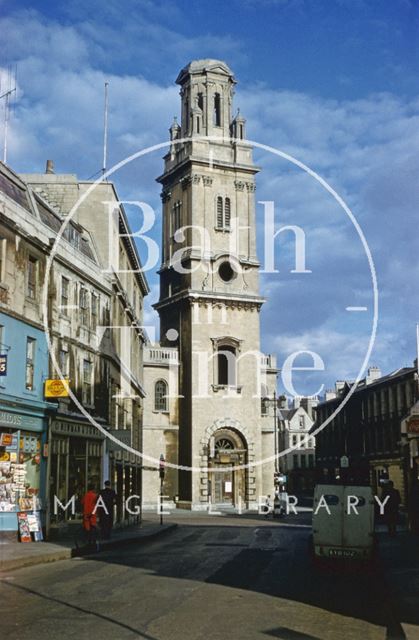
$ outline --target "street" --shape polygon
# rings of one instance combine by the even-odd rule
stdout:
[[[136,637],[153,640],[281,638],[291,640],[383,639],[404,637],[380,567],[370,572],[343,574],[320,571],[312,566],[307,549],[310,530],[303,513],[300,517],[279,522],[246,518],[183,518],[176,530],[153,543],[105,552],[88,558],[79,558],[22,569],[2,576],[1,601],[2,636],[8,640],[35,640],[53,637],[72,638],[128,639]]]

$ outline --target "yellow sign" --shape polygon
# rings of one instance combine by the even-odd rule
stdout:
[[[69,380],[53,379],[49,379],[45,381],[45,398],[54,398],[69,397]]]

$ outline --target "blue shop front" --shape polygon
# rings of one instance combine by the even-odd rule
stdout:
[[[54,412],[57,405],[44,401],[44,383],[48,373],[48,350],[44,332],[34,326],[2,313],[0,317],[0,524],[0,536],[18,539],[18,514],[36,516],[43,526],[45,521],[47,478],[46,479],[48,450],[46,444],[49,418]]]

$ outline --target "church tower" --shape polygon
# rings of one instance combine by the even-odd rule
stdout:
[[[181,122],[174,121],[170,129],[171,146],[165,158],[164,172],[158,179],[162,186],[163,217],[162,226],[162,261],[160,269],[160,300],[155,306],[160,316],[162,346],[179,348],[179,464],[187,468],[179,472],[179,504],[195,509],[206,509],[209,503],[253,507],[264,490],[271,493],[273,485],[273,466],[266,471],[253,463],[273,453],[272,421],[265,431],[269,436],[266,446],[262,444],[261,389],[266,383],[266,373],[276,373],[273,364],[260,353],[259,313],[264,300],[259,293],[259,264],[256,253],[255,202],[255,176],[258,170],[252,160],[252,148],[245,140],[245,119],[238,113],[232,118],[232,102],[236,83],[232,72],[224,62],[207,59],[192,62],[181,71],[176,81],[181,87]],[[262,486],[262,475],[271,478],[269,489]]]

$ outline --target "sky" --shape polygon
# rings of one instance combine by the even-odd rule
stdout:
[[[146,147],[166,141],[173,116],[179,114],[179,88],[174,82],[180,69],[195,58],[223,59],[232,69],[238,82],[234,103],[247,120],[247,139],[278,149],[312,168],[343,198],[363,232],[376,268],[379,297],[378,329],[369,364],[379,366],[384,374],[403,366],[411,366],[416,354],[416,324],[419,320],[418,290],[419,272],[417,229],[419,194],[419,0],[240,0],[203,2],[139,0],[69,0],[65,3],[0,0],[0,56],[2,91],[7,85],[7,68],[17,66],[17,91],[12,105],[8,142],[8,163],[16,172],[44,172],[46,158],[53,159],[57,173],[76,173],[82,180],[97,175],[102,165],[103,111],[104,82],[109,81],[109,166]],[[294,390],[305,395],[333,386],[336,379],[354,380],[366,358],[373,322],[372,278],[365,249],[352,221],[334,198],[312,177],[278,155],[256,148],[254,158],[262,169],[257,178],[257,202],[275,201],[275,226],[299,225],[305,232],[308,274],[294,273],[294,248],[290,232],[281,233],[275,243],[277,273],[261,274],[261,292],[267,300],[261,311],[262,349],[276,355],[280,369],[295,352],[310,351],[320,356],[325,370],[294,372]],[[156,225],[152,233],[159,240],[160,200],[156,178],[162,171],[164,149],[131,163],[113,177],[121,199],[147,201],[156,211]],[[150,305],[158,299],[158,280],[154,270],[146,273],[151,287],[144,322],[155,324],[158,320]],[[258,256],[264,265],[264,207],[257,204]],[[295,366],[312,367],[313,357],[304,353],[295,358]],[[139,228],[137,213],[130,210],[132,228]],[[367,307],[365,312],[348,312],[347,306]],[[138,242],[141,256],[146,248]]]

